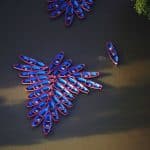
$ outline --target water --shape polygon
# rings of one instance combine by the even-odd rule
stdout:
[[[97,1],[93,11],[88,15],[86,20],[82,21],[76,19],[72,27],[68,28],[64,27],[63,22],[63,17],[56,20],[49,20],[45,8],[46,4],[41,0],[27,2],[26,0],[10,2],[4,1],[0,1],[0,14],[1,18],[0,23],[0,38],[1,42],[0,47],[1,52],[0,59],[1,68],[0,89],[0,116],[1,120],[0,129],[0,149],[24,149],[43,148],[48,149],[51,147],[58,149],[70,149],[71,147],[75,149],[96,149],[94,150],[105,149],[122,149],[122,145],[128,145],[123,149],[143,149],[143,144],[145,149],[148,149],[149,144],[147,135],[149,132],[150,123],[149,119],[150,115],[149,106],[149,88],[150,82],[149,77],[150,73],[149,69],[150,59],[149,61],[150,52],[149,48],[150,36],[150,23],[146,18],[137,16],[131,6],[130,1],[121,0],[113,1]],[[102,79],[97,79],[103,82],[104,87],[101,93],[92,91],[89,96],[82,95],[78,97],[75,106],[67,118],[63,118],[59,124],[55,126],[53,133],[46,140],[41,133],[40,128],[33,130],[30,126],[30,121],[25,118],[26,111],[24,104],[27,94],[23,91],[23,86],[18,86],[20,82],[15,72],[11,67],[14,63],[18,62],[18,54],[25,54],[48,63],[53,56],[61,50],[65,52],[66,56],[72,59],[74,63],[86,63],[88,70],[92,71],[97,70],[103,73]],[[108,59],[105,49],[105,42],[112,39],[116,44],[121,61],[119,67],[115,67]]]

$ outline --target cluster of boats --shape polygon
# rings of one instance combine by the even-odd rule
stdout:
[[[48,0],[48,9],[49,17],[51,18],[55,18],[59,16],[64,13],[65,15],[65,24],[66,26],[70,26],[72,23],[75,15],[80,19],[84,19],[85,17],[85,12],[90,12],[93,4],[94,4],[94,0]]]
[[[102,89],[102,85],[91,80],[91,79],[99,76],[101,74],[98,72],[89,72],[85,70],[85,64],[72,65],[72,59],[64,59],[64,52],[59,52],[54,58],[48,66],[44,63],[36,60],[27,56],[19,56],[20,60],[24,61],[24,64],[16,64],[12,67],[20,71],[19,76],[24,79],[20,83],[27,85],[26,89],[29,93],[27,103],[26,101],[26,106],[29,110],[27,114],[27,117],[32,119],[32,127],[36,127],[42,124],[42,130],[44,135],[48,135],[52,128],[54,124],[59,121],[61,116],[64,116],[68,114],[69,110],[73,105],[73,102],[78,94],[82,93],[89,94],[89,88],[100,90]]]

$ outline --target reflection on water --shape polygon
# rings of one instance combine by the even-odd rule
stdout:
[[[146,129],[136,129],[128,131],[124,133],[107,134],[103,135],[97,135],[82,137],[69,138],[67,139],[57,141],[53,141],[47,140],[45,139],[38,144],[27,145],[25,146],[9,146],[1,147],[0,150],[28,150],[43,150],[41,149],[48,150],[52,149],[55,150],[117,150],[132,150],[134,149],[139,150],[143,149],[144,150],[149,150],[149,147],[150,145],[148,141],[149,140],[148,136],[150,133],[150,129],[148,128],[144,128]],[[131,146],[132,144],[132,148]]]
[[[107,69],[102,70],[102,72],[112,74],[109,76],[107,76],[102,79],[105,85],[106,84],[111,85],[111,86],[119,88],[122,87],[130,87],[137,86],[148,85],[150,82],[150,71],[149,67],[150,65],[150,61],[148,60],[144,60],[142,61],[137,61],[130,64],[121,66],[121,65],[117,67],[114,66],[110,68],[105,68]]]
[[[25,92],[25,87],[20,85],[20,86],[11,87],[5,88],[0,88],[0,97],[1,97],[5,100],[4,103],[7,104],[12,104],[10,105],[19,104],[23,102],[20,100],[28,98],[27,97],[27,92]]]
[[[111,110],[113,111],[109,111],[105,112],[107,111],[103,112],[98,112],[100,113],[95,114],[95,118],[98,119],[99,119],[103,117],[109,117],[117,115],[119,112],[118,110]]]

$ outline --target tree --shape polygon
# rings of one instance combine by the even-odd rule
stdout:
[[[149,21],[150,19],[150,0],[135,0],[135,2],[134,7],[136,11],[139,15],[143,15],[148,17]]]

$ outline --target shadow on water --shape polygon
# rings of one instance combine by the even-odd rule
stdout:
[[[75,105],[75,109],[73,109],[68,117],[61,119],[59,124],[55,125],[54,130],[47,138],[47,140],[57,140],[66,138],[86,136],[97,134],[101,134],[121,132],[135,128],[139,128],[150,127],[150,123],[149,116],[150,118],[149,103],[150,105],[149,98],[149,92],[148,87],[127,88],[123,88],[117,89],[106,86],[103,92],[99,94],[99,93],[95,92],[88,96],[79,96]],[[31,129],[29,121],[25,117],[26,111],[22,103],[14,105],[4,105],[5,100],[1,96],[0,113],[1,122],[0,127],[0,145],[23,145],[37,143],[46,138],[44,138],[40,131],[40,127],[36,129]]]

